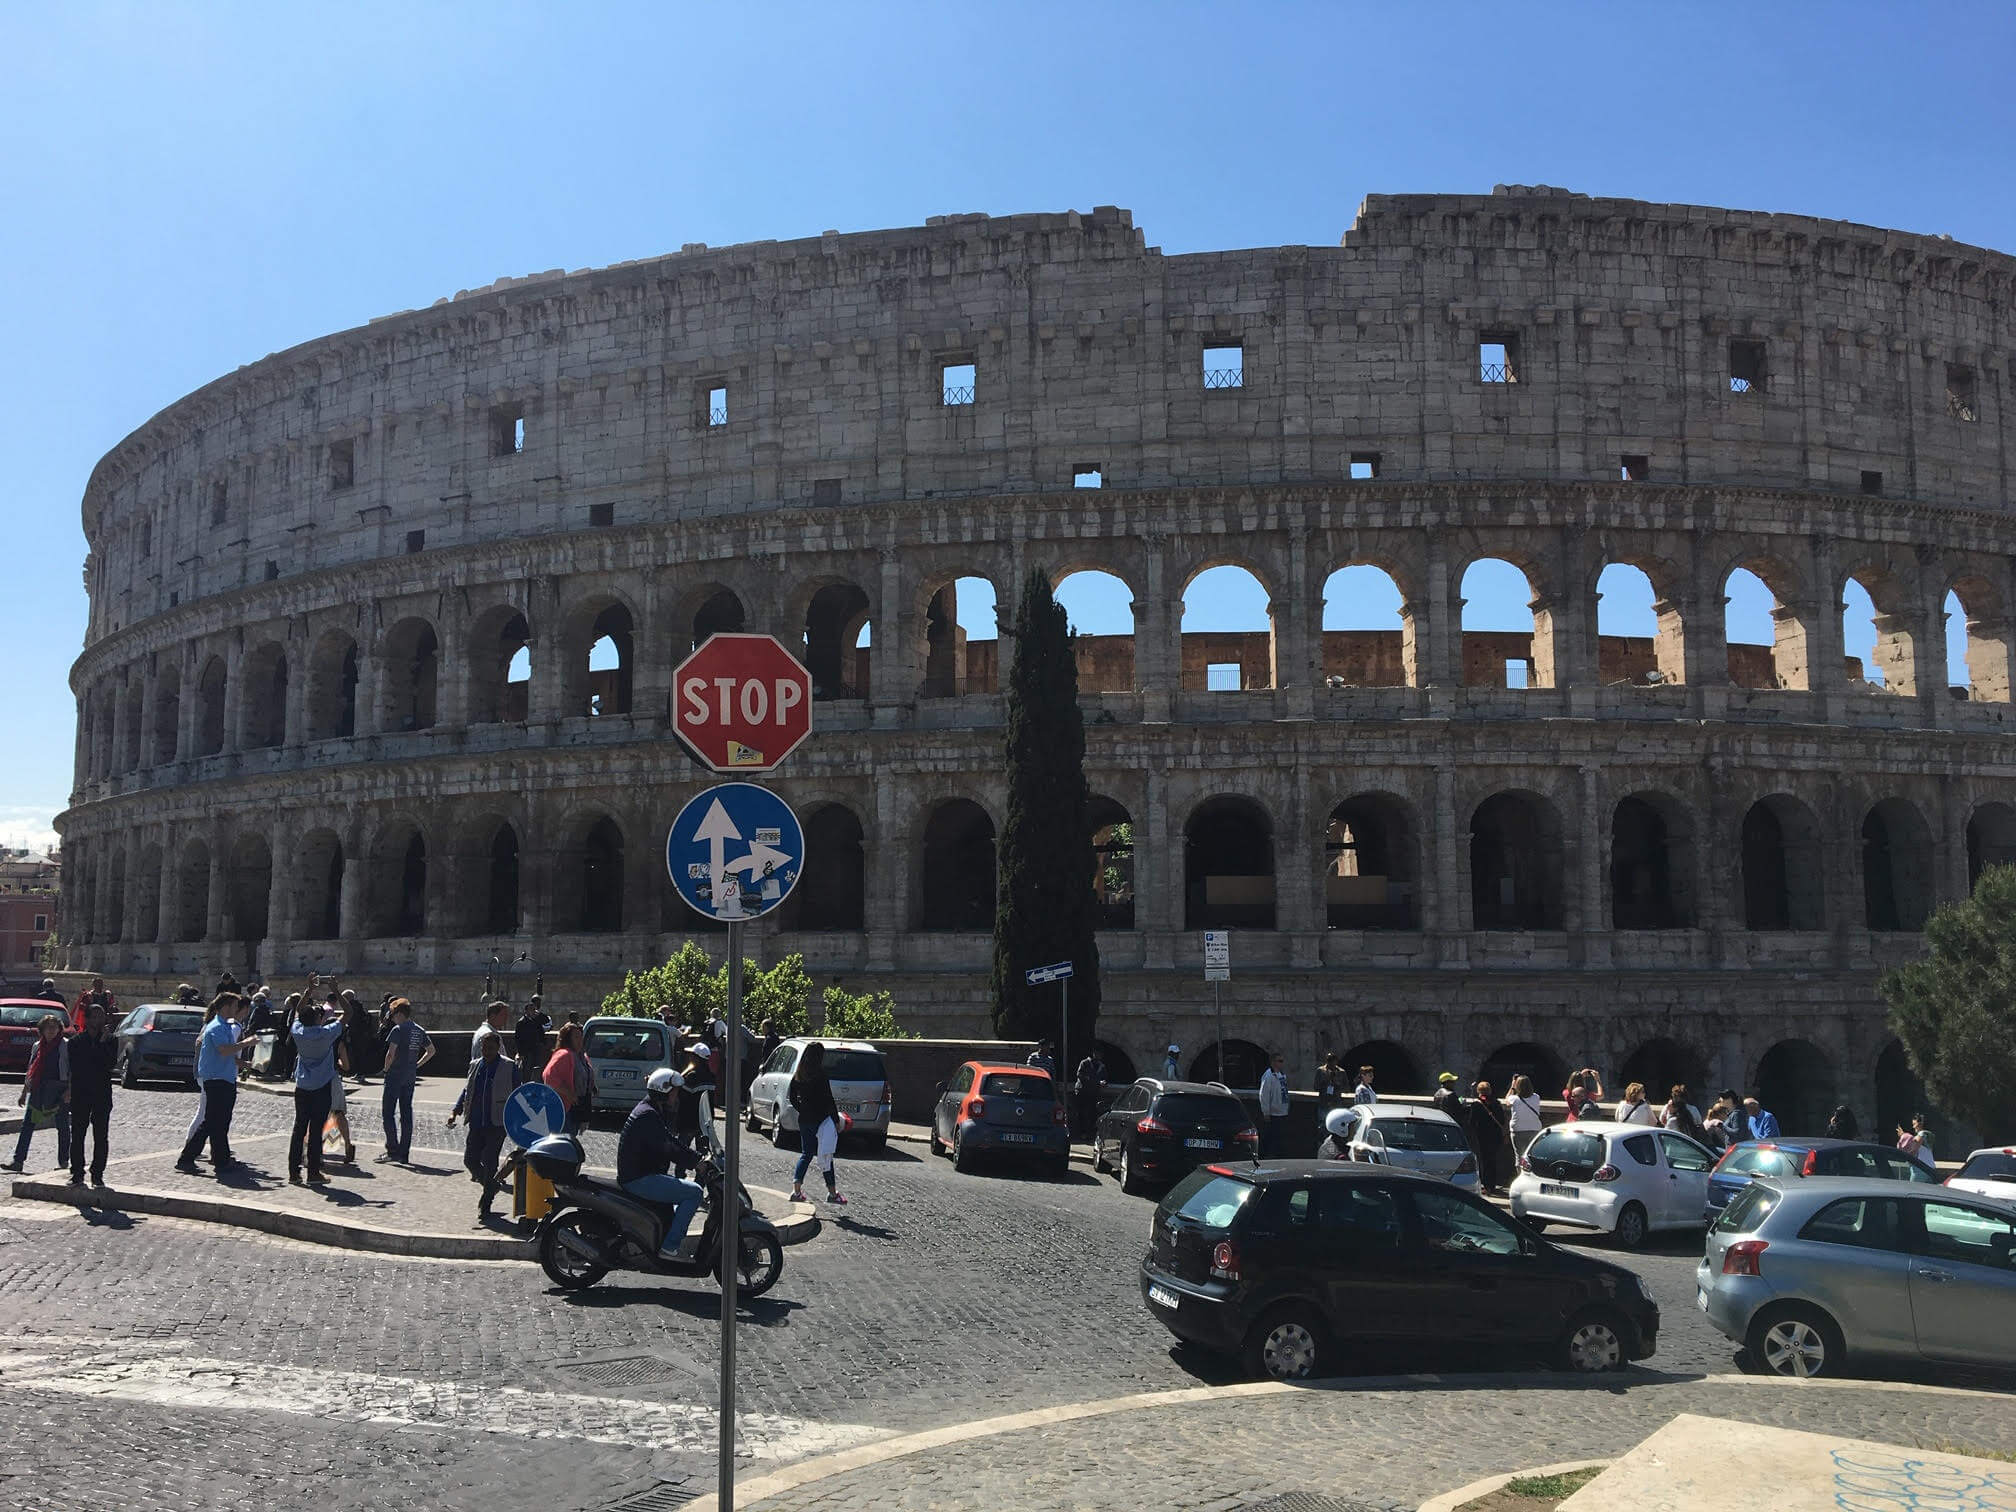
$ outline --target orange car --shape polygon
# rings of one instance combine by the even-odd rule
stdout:
[[[970,1061],[960,1065],[949,1080],[939,1086],[930,1139],[933,1153],[950,1153],[958,1170],[969,1171],[976,1157],[988,1154],[1021,1156],[1039,1160],[1060,1176],[1069,1167],[1070,1137],[1065,1107],[1048,1072],[1028,1065]]]

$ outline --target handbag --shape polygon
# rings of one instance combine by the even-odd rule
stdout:
[[[45,1105],[31,1103],[27,1111],[28,1122],[35,1128],[45,1128],[57,1122],[65,1110],[60,1103]]]

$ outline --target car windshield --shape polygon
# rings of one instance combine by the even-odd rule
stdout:
[[[1049,1078],[1041,1075],[1017,1073],[991,1073],[985,1077],[981,1089],[984,1094],[1029,1100],[1054,1100],[1053,1086]]]
[[[1731,1150],[1717,1168],[1724,1173],[1758,1175],[1796,1175],[1797,1167],[1790,1153],[1776,1148],[1750,1147],[1738,1147]]]
[[[1244,1126],[1248,1121],[1244,1106],[1234,1097],[1205,1093],[1173,1093],[1164,1095],[1156,1106],[1156,1115],[1166,1122],[1190,1125],[1200,1124],[1230,1126]]]
[[[873,1051],[837,1050],[829,1047],[825,1053],[825,1073],[829,1081],[878,1082],[885,1080],[884,1064],[879,1054]]]
[[[1980,1152],[1969,1158],[1958,1174],[1959,1179],[1984,1180],[1994,1180],[2016,1182],[2016,1156],[2006,1152]]]
[[[591,1027],[587,1033],[585,1047],[589,1060],[630,1061],[661,1061],[664,1057],[664,1031],[655,1025],[642,1024],[636,1027],[608,1025]]]
[[[1175,1209],[1176,1215],[1203,1228],[1221,1231],[1229,1228],[1254,1191],[1251,1183],[1207,1172],[1203,1181]]]
[[[1373,1121],[1371,1128],[1380,1134],[1388,1150],[1426,1152],[1464,1152],[1469,1148],[1461,1130],[1454,1125],[1433,1120],[1380,1118]]]
[[[8,1005],[0,1008],[0,1024],[32,1027],[39,1024],[43,1018],[57,1012],[53,1005]]]
[[[1777,1205],[1780,1199],[1779,1193],[1770,1187],[1753,1182],[1726,1206],[1714,1225],[1718,1232],[1753,1233],[1765,1220]]]
[[[194,1032],[200,1029],[202,1017],[201,1012],[180,1010],[162,1010],[155,1013],[150,1027],[155,1031],[176,1032]]]
[[[1526,1153],[1530,1161],[1564,1162],[1573,1165],[1595,1167],[1605,1162],[1606,1150],[1603,1136],[1592,1132],[1570,1130],[1558,1127],[1544,1131],[1533,1142]]]

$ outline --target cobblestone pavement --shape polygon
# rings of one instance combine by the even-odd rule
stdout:
[[[0,1368],[18,1429],[0,1466],[0,1507],[357,1506],[395,1496],[434,1507],[605,1506],[662,1470],[712,1486],[711,1412],[718,1295],[709,1285],[619,1276],[580,1296],[557,1295],[529,1265],[411,1260],[341,1252],[167,1219],[87,1213],[0,1200]],[[747,1307],[740,1342],[743,1443],[752,1472],[879,1433],[903,1433],[1038,1407],[1225,1382],[1223,1363],[1178,1350],[1140,1304],[1134,1276],[1151,1207],[1080,1167],[1058,1181],[1000,1172],[959,1177],[946,1163],[899,1145],[875,1158],[841,1158],[841,1184],[851,1200],[810,1243],[791,1248],[777,1289]],[[1693,1253],[1677,1244],[1633,1259],[1665,1312],[1657,1366],[1593,1391],[1534,1373],[1522,1390],[1477,1375],[1414,1388],[1291,1394],[1304,1408],[1269,1400],[1092,1421],[1042,1436],[1040,1455],[1061,1476],[1086,1453],[1082,1475],[1022,1492],[1024,1505],[1106,1505],[1104,1487],[1177,1459],[1212,1464],[1214,1424],[1233,1422],[1260,1457],[1298,1475],[1311,1455],[1328,1465],[1317,1485],[1336,1496],[1397,1495],[1402,1471],[1431,1491],[1494,1468],[1597,1451],[1680,1410],[1746,1410],[1788,1388],[1732,1382],[1683,1388],[1656,1384],[1665,1376],[1731,1371],[1733,1351],[1692,1308]],[[114,1160],[176,1147],[195,1104],[192,1093],[122,1092],[115,1113]],[[292,1117],[287,1099],[245,1094],[237,1121],[247,1157],[262,1161]],[[197,1435],[223,1427],[251,1443],[224,1485],[205,1487]],[[794,1157],[746,1140],[749,1182],[785,1190]],[[1349,1362],[1362,1373],[1509,1365],[1508,1360],[1429,1357]],[[416,1147],[453,1149],[442,1102],[422,1101]],[[914,1463],[945,1505],[972,1503],[928,1457]],[[1928,1422],[1964,1398],[1888,1393]],[[589,1133],[591,1160],[613,1162],[614,1126]],[[376,1101],[352,1095],[362,1137]],[[54,1163],[45,1134],[29,1170]],[[838,1483],[797,1497],[859,1495]],[[1356,1433],[1395,1435],[1391,1454]],[[1323,1423],[1295,1420],[1294,1411],[1334,1413]],[[549,1397],[494,1397],[509,1386]]]

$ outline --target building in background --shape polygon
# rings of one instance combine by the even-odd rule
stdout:
[[[61,865],[58,852],[38,855],[28,849],[0,849],[0,978],[18,978],[40,973],[43,941],[58,931]]]

